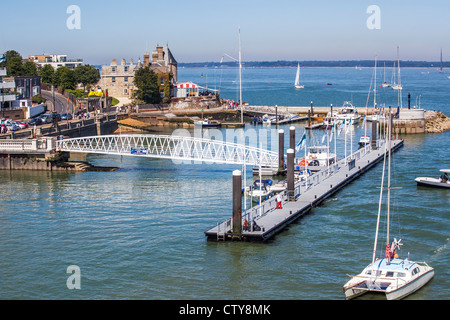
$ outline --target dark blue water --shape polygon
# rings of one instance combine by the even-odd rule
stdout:
[[[96,155],[89,155],[86,160],[97,165],[120,166],[116,172],[57,173],[0,171],[1,188],[0,235],[0,299],[305,299],[340,300],[344,298],[341,287],[349,278],[345,275],[358,273],[370,262],[374,238],[382,164],[376,166],[266,244],[242,243],[212,243],[205,240],[204,231],[230,217],[232,208],[231,189],[232,171],[242,167],[229,165],[176,163],[171,161]],[[426,262],[435,268],[436,274],[431,283],[407,299],[432,299],[445,300],[450,297],[449,274],[449,191],[417,187],[413,179],[418,176],[439,176],[439,169],[450,167],[448,151],[450,132],[438,134],[404,135],[405,145],[393,157],[393,218],[391,234],[404,242],[399,256]],[[292,87],[296,69],[253,69],[244,71],[244,100],[255,105],[308,105],[312,99],[316,105],[341,104],[352,97],[355,105],[365,104],[372,71],[368,69],[304,69],[302,76],[306,88],[299,93]],[[450,113],[448,105],[450,80],[433,70],[406,69],[401,73],[404,85],[414,98],[421,94],[422,107]],[[81,290],[69,290],[66,283],[69,276],[66,271],[73,264],[81,269]],[[228,87],[221,95],[234,99],[236,70],[225,70],[222,83]],[[245,130],[250,137],[262,134],[271,138],[278,128],[256,128],[248,125]],[[180,77],[201,83],[194,78],[206,72],[200,69],[180,69]],[[362,128],[351,131],[355,150]],[[240,133],[233,129],[220,129],[224,137]],[[342,158],[344,139],[342,134],[338,140],[338,152]],[[304,123],[295,124],[297,136],[304,132]],[[323,132],[317,130],[312,138],[321,140]],[[265,146],[276,150],[276,145],[265,139]],[[248,185],[252,178],[248,167]],[[208,69],[208,82],[213,78]],[[333,86],[322,86],[329,81]]]

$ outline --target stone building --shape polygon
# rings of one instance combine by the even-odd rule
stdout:
[[[143,61],[139,60],[136,65],[132,59],[128,65],[125,59],[121,59],[121,63],[119,65],[116,59],[111,60],[110,65],[103,65],[101,71],[101,78],[97,86],[104,90],[108,90],[108,96],[116,98],[123,103],[130,103],[134,92],[137,89],[134,84],[134,76],[136,71],[140,68],[149,66],[158,76],[160,80],[160,92],[162,97],[166,96],[164,89],[168,85],[172,88],[173,84],[177,82],[177,63],[170,50],[167,46],[157,46],[155,52],[154,50],[150,58],[150,53],[145,53],[143,57]],[[165,82],[170,80],[170,84]],[[172,96],[172,91],[169,96]]]

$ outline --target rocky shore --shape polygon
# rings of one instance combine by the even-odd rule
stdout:
[[[425,132],[428,133],[439,133],[444,132],[448,130],[450,130],[450,118],[449,118],[444,114],[440,112],[436,111],[426,111],[425,114]]]

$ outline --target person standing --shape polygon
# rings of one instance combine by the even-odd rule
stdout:
[[[282,209],[282,197],[280,193],[278,193],[276,197],[277,202],[276,209]]]

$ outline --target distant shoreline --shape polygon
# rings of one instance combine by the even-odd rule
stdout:
[[[305,66],[300,68],[305,69],[325,69],[327,68],[332,69],[330,68],[339,69],[358,69],[354,67],[327,66]],[[276,67],[278,66],[271,67],[265,66],[267,67],[242,67],[245,69],[295,69],[298,67],[289,66],[283,67],[285,66]],[[430,67],[402,67],[401,65],[401,69],[426,69],[439,70],[439,68],[434,66]],[[203,67],[183,66],[178,66],[179,69],[196,69],[215,68],[213,67]],[[220,68],[227,69],[238,69],[238,67],[231,67],[226,66]],[[373,69],[373,65],[372,67],[359,67],[357,68],[364,69]],[[444,71],[446,69],[450,69],[450,67],[443,67]],[[385,67],[388,69],[392,69],[392,67]],[[383,68],[384,67],[376,66],[379,68]]]
[[[374,68],[374,61],[368,60],[343,60],[341,61],[280,61],[243,61],[242,63],[244,68],[248,69],[253,68],[297,68],[298,63],[300,63],[301,68],[356,68],[354,69],[363,68]],[[238,68],[237,62],[226,62],[222,63],[209,61],[211,62],[196,62],[186,63],[178,62],[178,68]],[[441,66],[441,61],[404,61],[400,60],[400,68],[422,68],[439,69]],[[385,66],[388,68],[393,68],[397,61],[387,60],[379,60],[376,65],[381,68]],[[450,68],[450,61],[442,61],[442,68]]]

